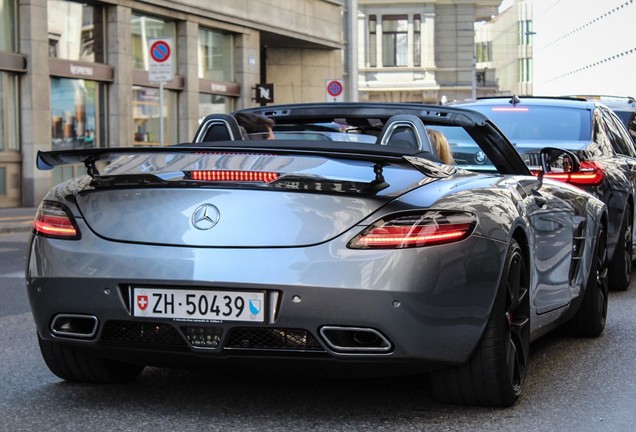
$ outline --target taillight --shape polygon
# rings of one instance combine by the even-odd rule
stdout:
[[[427,211],[426,213],[411,214],[382,219],[377,221],[359,234],[349,242],[348,247],[355,249],[390,249],[420,247],[452,243],[465,239],[471,235],[476,224],[476,218],[473,214],[442,211]]]
[[[46,237],[66,239],[72,240],[81,238],[79,230],[67,208],[59,203],[44,201],[39,206],[33,225],[35,234]]]
[[[187,177],[193,180],[211,181],[220,182],[254,182],[267,183],[277,180],[280,174],[273,172],[249,171],[233,170],[196,170],[194,171],[188,171],[185,173]]]
[[[592,161],[580,161],[580,170],[572,173],[562,172],[553,172],[544,174],[544,177],[565,182],[579,186],[594,186],[600,184],[603,180],[605,176],[605,171],[601,163]],[[538,171],[533,171],[533,175],[538,175]]]

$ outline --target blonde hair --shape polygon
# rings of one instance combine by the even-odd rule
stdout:
[[[450,145],[442,132],[432,129],[426,129],[434,149],[437,154],[442,161],[446,164],[453,164],[454,160],[450,146]]]

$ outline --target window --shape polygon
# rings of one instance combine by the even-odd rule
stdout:
[[[532,71],[533,65],[532,67],[533,59],[531,58],[519,58],[520,78],[520,82],[532,82]]]
[[[157,38],[171,38],[173,42],[171,45],[172,49],[171,58],[177,58],[176,51],[176,26],[174,22],[165,21],[159,18],[133,14],[132,19],[132,44],[133,68],[143,70],[149,70],[149,56],[150,40]],[[172,61],[173,74],[176,74],[176,61]]]
[[[476,61],[479,63],[486,62],[490,62],[492,59],[491,53],[492,51],[492,46],[491,42],[480,42],[476,44]]]
[[[533,24],[532,20],[525,20],[519,22],[519,45],[532,45],[533,35],[534,35],[533,28]]]
[[[368,59],[369,67],[377,67],[377,20],[375,15],[371,15],[369,18],[369,29],[368,52]]]
[[[413,23],[413,65],[417,67],[421,65],[421,17],[418,13],[414,16]]]
[[[198,74],[199,78],[222,81],[233,81],[234,77],[233,72],[233,36],[216,31],[199,28],[199,35],[198,48],[199,67]]]
[[[18,124],[18,104],[17,83],[18,77],[14,74],[0,71],[0,152],[13,151],[19,151]]]
[[[408,17],[405,15],[388,15],[382,17],[382,38],[383,42],[382,47],[383,66],[388,67],[408,66]]]
[[[0,51],[16,51],[16,26],[17,20],[15,12],[15,0],[0,0]]]
[[[104,129],[100,126],[101,120],[100,116],[105,112],[102,106],[104,86],[98,82],[78,79],[56,78],[51,78],[51,108],[52,130],[52,146],[53,150],[92,148],[99,147],[103,138],[98,134]]]
[[[177,143],[177,92],[163,89],[163,108],[160,107],[160,89],[140,86],[133,86],[133,98],[134,144],[147,145],[169,145]],[[163,121],[163,142],[161,141],[162,123]]]
[[[82,61],[98,63],[105,63],[104,11],[102,7],[61,0],[48,0],[48,7],[47,11],[48,23],[49,57],[77,61]]]
[[[234,103],[235,99],[230,97],[214,94],[207,94],[201,93],[199,96],[199,123],[209,114],[227,113],[234,111]]]
[[[603,111],[604,119],[607,125],[607,131],[615,151],[619,154],[627,156],[632,158],[636,157],[636,151],[634,148],[633,142],[630,136],[625,129],[623,124],[620,119],[608,111]]]

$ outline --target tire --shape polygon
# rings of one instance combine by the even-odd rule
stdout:
[[[431,374],[431,387],[435,398],[441,402],[462,405],[476,405],[496,407],[507,407],[513,405],[521,395],[527,371],[530,345],[530,319],[529,274],[526,260],[518,243],[513,239],[507,252],[503,274],[491,312],[482,337],[474,353],[466,364]]]
[[[93,355],[83,350],[68,347],[58,343],[43,340],[38,336],[39,345],[42,356],[47,366],[53,374],[64,380],[75,382],[88,383],[110,384],[132,382],[139,376],[144,369],[144,365],[130,364],[102,358]]]
[[[569,323],[569,329],[572,334],[576,336],[587,337],[596,337],[601,335],[604,329],[606,321],[608,305],[608,280],[607,245],[607,239],[604,227],[602,225],[597,238],[595,247],[594,256],[590,267],[590,271],[586,285],[583,299],[576,313]]]
[[[609,273],[610,277],[609,286],[614,291],[623,291],[627,290],[631,282],[633,241],[632,240],[633,231],[632,220],[632,210],[628,207],[625,213],[619,234],[617,245],[609,267]]]

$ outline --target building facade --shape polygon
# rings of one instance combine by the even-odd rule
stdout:
[[[535,34],[533,16],[533,1],[516,0],[510,6],[476,29],[477,63],[477,68],[486,72],[487,79],[495,82],[495,90],[491,95],[532,95],[534,91],[534,42]]]
[[[35,206],[53,184],[82,172],[82,167],[73,166],[49,171],[39,171],[34,163],[38,151],[138,145],[163,145],[191,141],[200,119],[210,113],[224,112],[264,103],[287,103],[325,100],[325,82],[343,78],[343,2],[339,0],[296,0],[289,2],[274,0],[157,1],[123,0],[86,1],[56,0],[0,0],[0,203],[0,207]],[[162,63],[164,75],[155,75],[157,63]]]
[[[398,1],[376,0],[358,0],[357,42],[358,46],[358,96],[360,100],[369,101],[436,103],[446,100],[460,100],[496,91],[495,83],[477,69],[475,46],[475,22],[488,20],[497,13],[501,0],[402,0]]]
[[[633,78],[633,72],[636,67],[636,46],[628,31],[636,20],[636,2],[632,0],[531,0],[534,4],[535,42],[534,58],[535,80],[534,93],[544,95],[587,94],[626,96],[636,96],[636,84]]]

